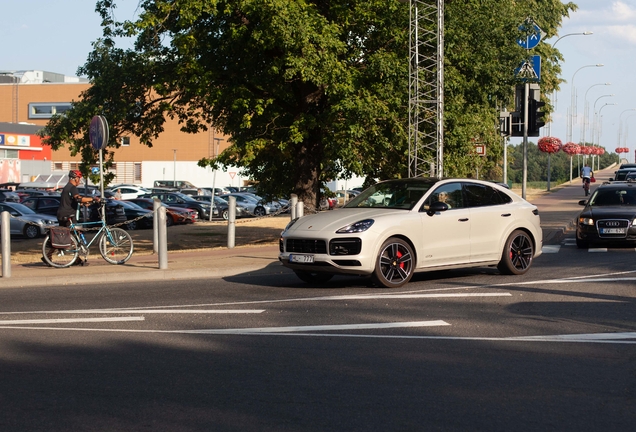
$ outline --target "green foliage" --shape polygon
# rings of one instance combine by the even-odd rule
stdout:
[[[86,164],[93,164],[96,157],[87,140],[89,119],[95,114],[105,115],[111,127],[106,162],[111,163],[121,135],[135,135],[149,148],[162,131],[167,117],[179,120],[183,132],[196,133],[213,126],[230,137],[231,146],[216,159],[201,159],[199,165],[235,165],[241,167],[243,176],[258,181],[264,195],[288,195],[295,192],[303,201],[316,204],[323,183],[341,176],[363,175],[368,180],[406,176],[408,156],[407,128],[408,90],[408,6],[395,0],[142,0],[138,21],[117,22],[114,18],[115,0],[98,0],[96,8],[102,19],[103,37],[93,44],[93,50],[79,73],[88,77],[92,85],[64,117],[53,118],[43,133],[53,148],[69,145],[74,153],[81,153]],[[511,106],[514,80],[513,71],[528,54],[516,44],[519,25],[530,15],[550,37],[555,34],[562,20],[576,6],[556,0],[527,0],[522,6],[508,0],[464,0],[445,3],[445,175],[464,176],[478,169],[487,178],[500,178],[503,149],[497,128],[500,109]],[[544,94],[559,85],[559,53],[543,43],[535,52],[546,56],[543,63]],[[471,152],[475,142],[486,144],[489,156],[480,159]],[[129,49],[117,48],[115,39],[130,38],[135,46]]]

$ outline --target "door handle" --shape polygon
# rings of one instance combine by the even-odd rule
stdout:
[[[468,218],[460,218],[462,219],[458,219],[458,221],[463,222],[465,222],[469,220]]]
[[[506,213],[501,215],[503,217],[508,217],[512,215],[510,213]]]

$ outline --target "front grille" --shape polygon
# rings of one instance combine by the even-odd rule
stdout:
[[[288,238],[286,241],[286,252],[308,253],[327,254],[326,242],[324,240],[302,239],[294,239]]]

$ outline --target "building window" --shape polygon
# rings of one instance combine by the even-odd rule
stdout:
[[[18,159],[18,150],[0,150],[0,159]]]
[[[71,103],[63,102],[58,103],[30,103],[28,107],[28,119],[41,119],[52,118],[55,114],[59,115],[63,114],[71,108]]]
[[[134,182],[141,182],[142,180],[141,172],[142,164],[140,163],[135,163],[134,166]]]
[[[121,145],[124,146],[130,146],[130,137],[122,137],[121,140]]]
[[[75,162],[71,162],[70,165],[70,170],[78,170],[79,168],[79,163]]]
[[[54,170],[58,171],[62,171],[63,169],[63,163],[59,162],[55,162],[54,165]]]

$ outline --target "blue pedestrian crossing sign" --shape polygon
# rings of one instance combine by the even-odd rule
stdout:
[[[530,61],[523,61],[519,67],[515,71],[515,76],[524,82],[527,81],[540,81],[541,71],[541,58],[538,54],[530,57]]]
[[[542,36],[542,31],[538,25],[534,24],[523,24],[519,26],[519,30],[525,35],[517,39],[517,43],[523,48],[527,49],[531,49],[537,46],[541,40]]]

